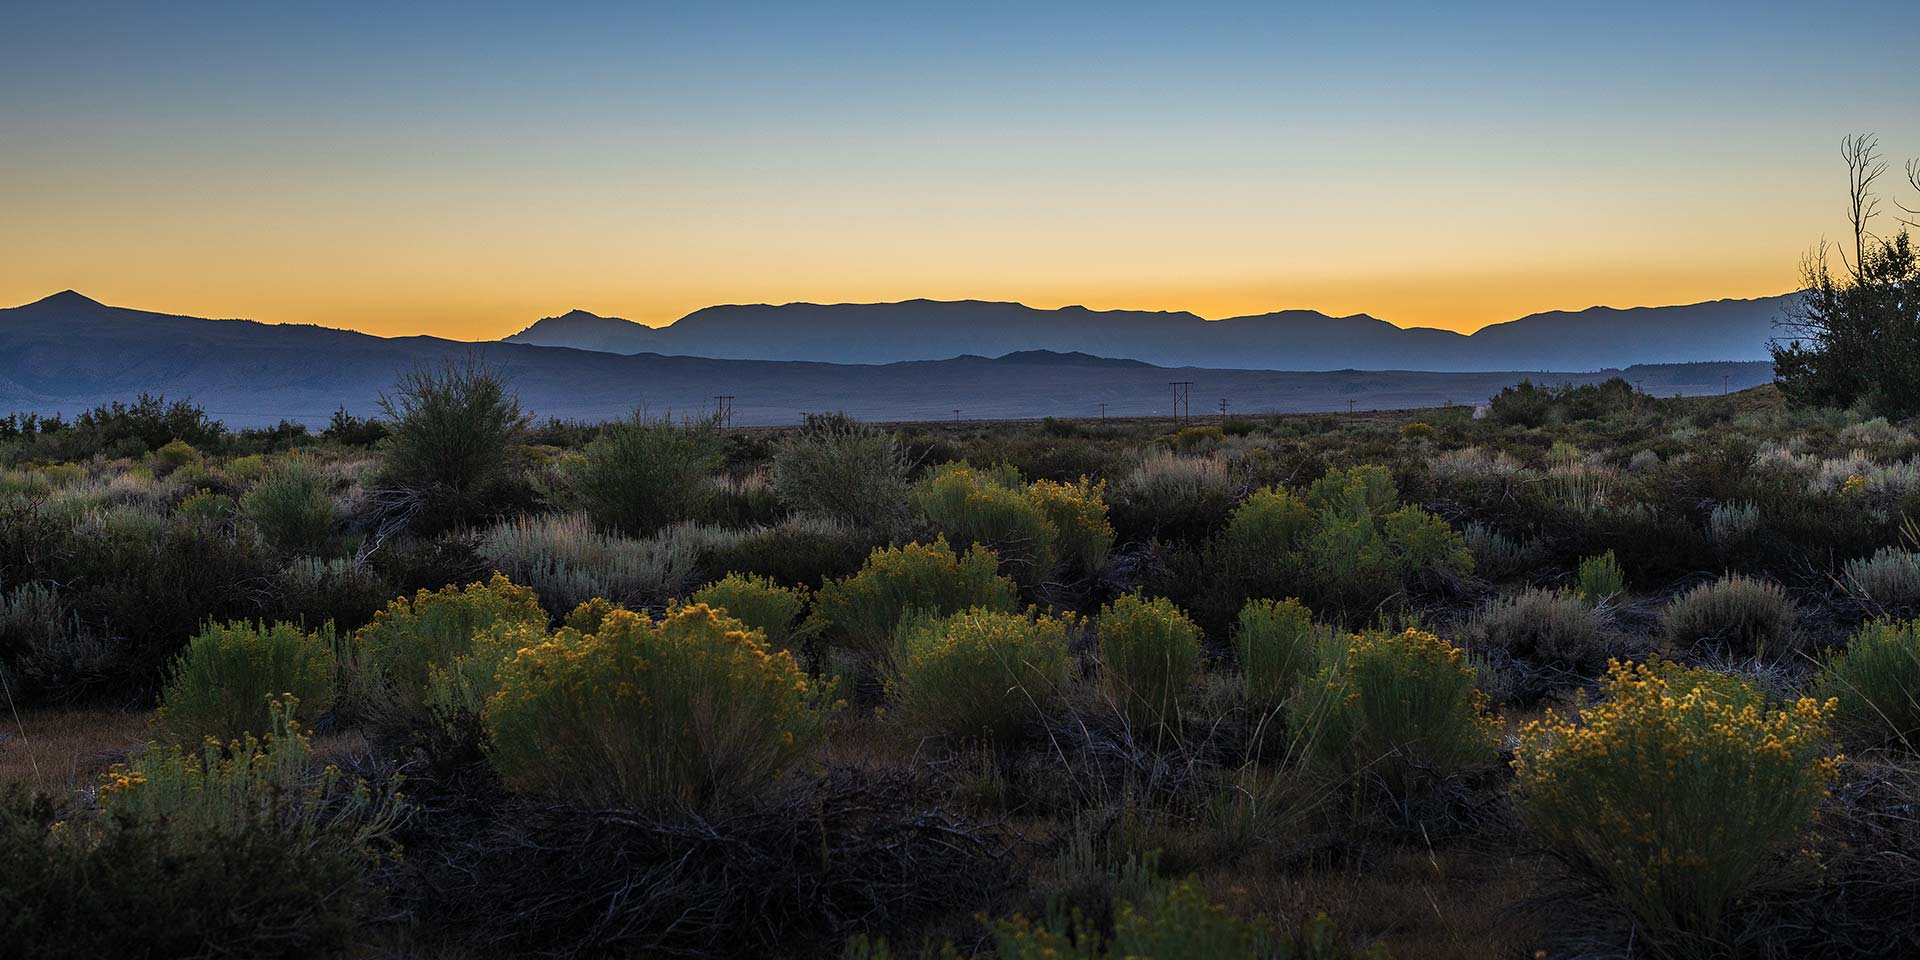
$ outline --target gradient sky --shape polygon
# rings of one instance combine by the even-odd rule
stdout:
[[[1533,4],[945,4],[866,4],[371,5],[10,3],[0,8],[0,305],[18,304],[70,287],[113,304],[197,315],[321,323],[381,333],[493,338],[574,307],[660,325],[707,303],[981,298],[1113,308],[1188,309],[1210,318],[1299,307],[1465,330],[1539,310],[1768,295],[1792,289],[1801,252],[1843,229],[1840,136],[1874,130],[1893,159],[1920,154],[1913,2],[1593,4],[1580,13]]]

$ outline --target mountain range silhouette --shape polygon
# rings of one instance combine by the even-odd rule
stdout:
[[[1210,321],[1188,312],[1097,311],[1075,306],[1046,310],[1008,302],[911,300],[896,303],[844,304],[727,305],[704,308],[660,329],[580,310],[538,321],[504,341],[628,354],[644,352],[735,359],[808,360],[845,363],[880,363],[1041,350],[1133,359],[1158,365],[1281,370],[1400,369],[1435,371],[1576,370],[1637,364],[1769,359],[1766,346],[1775,322],[1797,293],[1758,299],[1731,299],[1676,306],[1546,312],[1490,325],[1470,335],[1432,328],[1402,328],[1364,314],[1335,317],[1306,309]]]
[[[1737,389],[1770,380],[1771,364],[1741,360],[1763,354],[1769,326],[1755,326],[1761,301],[1723,301],[1691,307],[1539,315],[1494,338],[1395,328],[1376,320],[1293,313],[1242,319],[1250,344],[1230,366],[1168,365],[1120,353],[1145,329],[1164,354],[1216,356],[1220,345],[1180,346],[1171,328],[1198,340],[1223,323],[1185,314],[1034,310],[1017,304],[944,303],[708,308],[656,333],[669,335],[660,348],[746,338],[725,352],[796,353],[804,357],[740,358],[616,352],[528,343],[529,334],[587,326],[625,334],[627,321],[573,315],[573,324],[535,326],[504,341],[469,342],[422,336],[386,338],[323,326],[187,317],[105,305],[71,290],[0,312],[0,411],[67,412],[148,393],[191,399],[233,426],[290,420],[321,426],[337,407],[368,415],[403,371],[424,364],[475,357],[509,375],[524,404],[541,416],[598,421],[640,409],[687,414],[710,409],[716,394],[731,394],[740,424],[793,422],[802,412],[837,410],[874,420],[1016,417],[1116,415],[1166,415],[1169,380],[1191,380],[1195,410],[1212,409],[1224,397],[1234,411],[1341,411],[1476,403],[1524,377],[1551,382],[1591,382],[1619,373],[1662,395]],[[1644,357],[1736,362],[1666,363],[1551,362],[1565,351],[1500,353],[1506,369],[1452,370],[1421,362],[1404,345],[1360,355],[1310,331],[1361,330],[1381,343],[1408,334],[1421,343],[1520,343],[1577,335],[1618,313],[1631,319],[1613,325],[1618,344],[1605,357],[1633,356],[1636,340],[1648,342]],[[1121,330],[1065,350],[1030,343],[1063,344],[1059,329],[1094,331],[1109,316]],[[1674,345],[1670,328],[1709,330],[1690,353]],[[983,317],[980,331],[942,331],[968,317]],[[1291,358],[1302,370],[1255,369]],[[1006,350],[1024,323],[1029,342]],[[843,343],[852,356],[824,362]],[[1288,330],[1301,345],[1279,347]]]

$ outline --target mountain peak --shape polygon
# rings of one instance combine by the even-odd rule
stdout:
[[[70,308],[79,307],[103,307],[103,304],[72,289],[67,289],[26,305],[32,307]]]

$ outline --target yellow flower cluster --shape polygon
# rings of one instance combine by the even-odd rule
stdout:
[[[1863,494],[1867,488],[1867,480],[1863,475],[1853,474],[1847,477],[1843,484],[1841,491],[1844,495],[1850,496]]]
[[[623,800],[648,805],[701,804],[774,775],[824,734],[831,691],[810,682],[787,650],[770,651],[760,633],[704,603],[675,607],[657,622],[642,613],[622,609],[596,610],[568,622],[598,620],[596,632],[587,635],[570,626],[520,650],[499,669],[499,689],[487,702],[484,713],[495,765],[510,784],[529,790],[577,794],[598,801]]]
[[[1411,628],[1399,632],[1369,631],[1348,637],[1345,651],[1322,665],[1308,684],[1301,714],[1317,723],[1314,751],[1319,760],[1352,773],[1365,766],[1397,790],[1407,787],[1416,775],[1453,773],[1489,758],[1499,725],[1462,650],[1429,632]]]
[[[1609,666],[1604,699],[1566,716],[1553,713],[1524,727],[1514,762],[1517,795],[1530,817],[1551,843],[1609,880],[1645,924],[1664,929],[1711,927],[1769,854],[1791,840],[1810,821],[1840,758],[1823,751],[1833,703],[1803,698],[1781,709],[1768,709],[1760,693],[1738,679],[1703,670],[1615,661]]]

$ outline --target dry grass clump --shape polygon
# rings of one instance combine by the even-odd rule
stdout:
[[[712,533],[696,527],[678,524],[644,540],[600,531],[585,514],[521,516],[491,528],[481,539],[479,554],[516,582],[529,585],[557,609],[567,609],[598,596],[637,608],[659,605],[685,588],[698,574],[701,551]]]
[[[1623,652],[1626,644],[1607,608],[1594,606],[1573,591],[1529,588],[1514,596],[1490,601],[1475,615],[1467,630],[1475,647],[1497,649],[1509,655],[1579,670],[1595,668]]]
[[[1737,574],[1698,586],[1672,600],[1666,611],[1663,628],[1667,638],[1677,649],[1690,651],[1700,648],[1717,648],[1737,655],[1764,658],[1782,655],[1792,650],[1799,639],[1798,612],[1780,585]]]

